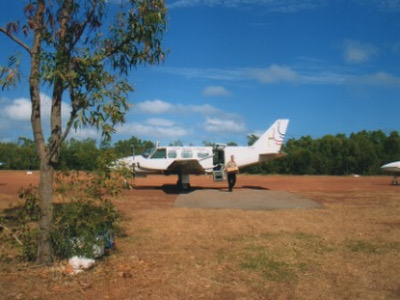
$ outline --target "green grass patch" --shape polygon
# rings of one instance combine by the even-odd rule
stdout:
[[[375,242],[364,240],[347,240],[344,245],[346,249],[352,252],[362,253],[369,254],[374,254],[378,255],[381,254],[385,254],[392,251],[399,251],[400,249],[400,242]]]
[[[297,272],[298,268],[295,266],[285,262],[272,259],[267,253],[260,251],[252,255],[247,254],[243,259],[243,261],[241,264],[241,268],[246,269],[253,271],[260,272],[265,279],[273,281],[286,281],[284,282],[292,281],[296,281],[298,278]]]
[[[305,272],[309,270],[310,266],[317,267],[324,258],[325,253],[334,251],[334,247],[321,237],[317,235],[304,232],[291,232],[283,231],[281,232],[266,232],[256,235],[247,235],[243,234],[234,236],[225,237],[226,241],[230,242],[232,246],[229,248],[223,248],[218,251],[218,261],[235,260],[239,262],[238,268],[259,273],[264,280],[283,282],[296,282]]]

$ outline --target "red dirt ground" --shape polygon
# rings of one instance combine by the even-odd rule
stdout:
[[[283,190],[299,194],[309,191],[322,191],[326,192],[353,191],[361,190],[366,191],[386,191],[398,187],[390,185],[391,178],[387,176],[366,177],[352,176],[281,176],[277,175],[265,176],[257,176],[240,174],[236,186],[237,189],[246,188],[262,188],[272,190]],[[128,191],[127,194],[144,197],[157,195],[158,205],[164,206],[165,202],[170,202],[174,200],[177,195],[173,187],[176,182],[176,176],[160,176],[156,175],[145,178],[135,178],[135,191]],[[14,171],[0,171],[0,200],[0,209],[4,208],[5,203],[10,204],[16,199],[21,188],[26,187],[30,185],[37,186],[39,181],[39,172],[35,171],[28,175],[26,172]],[[190,176],[191,188],[212,189],[226,189],[226,182],[214,182],[211,176]],[[144,208],[148,205],[143,202]]]
[[[272,190],[283,190],[307,197],[322,204],[323,209],[274,211],[209,210],[173,208],[173,203],[178,194],[172,186],[176,181],[176,177],[156,176],[135,179],[135,189],[129,190],[113,201],[124,218],[122,224],[126,231],[126,236],[117,239],[117,248],[99,262],[95,268],[76,276],[64,275],[63,269],[66,263],[56,264],[50,268],[23,264],[10,265],[0,263],[0,299],[400,299],[400,274],[395,266],[400,265],[400,186],[390,186],[391,178],[387,176],[368,177],[298,176],[254,176],[239,174],[236,188],[260,188]],[[38,172],[28,175],[24,172],[0,171],[0,210],[19,205],[18,194],[20,187],[38,183],[39,177]],[[240,262],[258,254],[289,265],[289,279],[281,281],[265,277],[263,266],[256,266],[254,270],[244,269]],[[226,182],[213,182],[210,176],[191,176],[192,188],[226,189]]]

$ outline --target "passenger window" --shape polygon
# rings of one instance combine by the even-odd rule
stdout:
[[[177,158],[177,154],[176,150],[170,150],[168,153],[168,158]]]
[[[204,158],[209,156],[208,152],[198,152],[197,155],[198,158]]]
[[[191,158],[193,157],[193,153],[192,150],[183,150],[182,154],[182,158]]]

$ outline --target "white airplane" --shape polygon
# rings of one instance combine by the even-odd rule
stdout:
[[[225,165],[230,159],[231,155],[235,155],[235,161],[239,168],[252,165],[286,155],[280,152],[289,121],[288,119],[279,119],[274,122],[272,126],[262,134],[252,146],[228,146],[224,144],[217,144],[212,147],[208,146],[192,147],[194,146],[160,146],[158,142],[155,147],[147,151],[142,155],[135,155],[119,159],[114,164],[114,168],[125,167],[132,168],[136,176],[154,174],[163,174],[167,175],[174,174],[178,175],[178,186],[185,189],[190,186],[189,179],[189,175],[213,174],[215,181],[220,181],[224,179],[224,169]]]
[[[400,161],[395,161],[381,166],[382,171],[392,174],[394,176],[392,180],[392,184],[395,185],[399,184],[398,183],[397,180],[397,176],[400,175]]]

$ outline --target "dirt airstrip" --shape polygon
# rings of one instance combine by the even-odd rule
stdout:
[[[319,203],[319,208],[308,208],[261,210],[250,210],[225,207],[215,208],[177,207],[179,195],[172,185],[177,181],[175,177],[156,176],[135,179],[136,188],[127,191],[113,201],[122,216],[122,225],[125,229],[125,235],[116,239],[116,249],[98,261],[94,268],[74,276],[64,273],[66,262],[58,262],[50,267],[7,261],[3,256],[0,262],[0,299],[400,299],[400,186],[390,186],[391,178],[386,176],[371,177],[291,176],[255,176],[239,174],[234,195],[248,191],[283,192]],[[0,211],[18,205],[18,191],[20,187],[38,183],[38,172],[28,175],[24,172],[0,171]],[[215,191],[225,195],[226,182],[213,182],[210,176],[191,176],[192,193]]]

